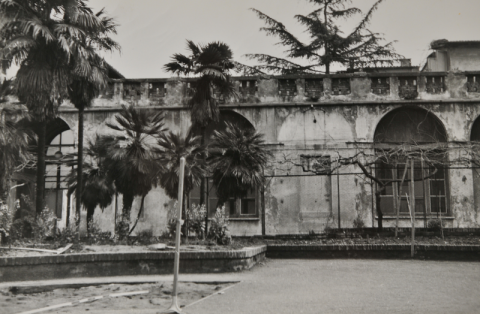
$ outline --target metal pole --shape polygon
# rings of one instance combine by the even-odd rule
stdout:
[[[340,210],[341,212],[340,205],[340,192],[339,175],[339,169],[337,168],[337,198],[338,216],[338,229],[341,229],[341,223]]]
[[[414,255],[414,251],[415,231],[415,196],[414,175],[414,160],[412,159],[410,160],[411,164],[411,202],[412,216],[411,223],[412,221],[411,240],[411,256],[413,259]]]
[[[170,307],[167,311],[161,313],[181,313],[177,300],[177,294],[178,277],[179,269],[180,247],[180,239],[182,216],[183,190],[184,178],[185,158],[181,156],[180,161],[180,172],[179,176],[178,197],[177,217],[176,232],[176,244],[175,248],[174,271],[174,277],[172,297],[172,303]]]

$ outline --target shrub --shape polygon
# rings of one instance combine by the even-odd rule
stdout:
[[[55,214],[46,206],[42,211],[37,217],[34,225],[33,226],[33,234],[35,239],[39,241],[43,241],[49,238],[54,239],[56,232],[57,218]]]
[[[30,200],[28,196],[22,194],[21,197],[22,202],[19,200],[16,201],[15,208],[15,212],[14,217],[18,217],[13,222],[11,228],[10,236],[12,240],[19,240],[25,238],[33,238],[33,231],[35,223],[35,212],[33,203]]]
[[[427,228],[428,228],[435,231],[439,231],[444,227],[444,223],[443,220],[437,219],[431,219],[427,221]]]
[[[198,205],[194,204],[191,209],[187,210],[188,223],[188,227],[189,233],[193,233],[198,237],[202,237],[205,231],[205,218],[207,213],[205,205]]]
[[[222,208],[217,208],[215,215],[210,223],[210,227],[208,231],[208,238],[215,240],[217,244],[224,245],[231,244],[232,239],[229,231],[228,230],[228,218],[225,214],[225,206],[222,206]]]
[[[55,239],[62,245],[74,242],[77,238],[78,234],[78,227],[76,223],[70,223],[66,228],[58,230]]]
[[[23,202],[17,201],[16,203],[15,216],[19,217],[12,222],[10,235],[12,239],[33,238],[38,241],[43,241],[49,238],[54,239],[56,232],[57,217],[52,211],[45,207],[40,214],[36,217],[34,205],[27,195],[21,195]]]
[[[358,216],[358,217],[354,219],[353,223],[353,227],[360,231],[365,227],[365,223],[364,222],[360,216]]]
[[[0,243],[4,242],[6,237],[9,237],[11,228],[12,226],[14,213],[14,209],[10,209],[7,204],[3,203],[0,199]]]
[[[91,244],[103,244],[111,242],[112,238],[111,232],[106,231],[106,232],[101,230],[96,222],[92,221],[91,220],[88,224],[88,230],[87,241]]]

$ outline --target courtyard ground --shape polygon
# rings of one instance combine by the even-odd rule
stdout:
[[[361,260],[357,259],[323,260],[279,260],[271,259],[251,270],[242,273],[224,274],[180,275],[180,279],[198,283],[189,287],[183,283],[180,291],[182,295],[187,295],[201,282],[240,280],[223,291],[215,285],[206,285],[210,290],[196,296],[198,300],[208,292],[212,296],[190,305],[193,299],[184,299],[180,296],[180,304],[188,305],[183,311],[190,314],[240,313],[397,313],[471,314],[480,312],[480,262],[455,262],[404,260]],[[102,300],[63,309],[60,313],[157,313],[168,303],[164,297],[157,308],[142,307],[145,297],[118,297],[112,301]],[[30,309],[39,308],[35,303],[33,297],[25,295],[21,301],[31,305]],[[158,281],[170,279],[170,283],[165,281],[164,287],[170,287],[172,276],[150,276]],[[45,294],[50,305],[66,302],[63,300],[56,300],[54,295]],[[153,293],[149,296],[154,299],[160,298],[162,289],[154,289],[159,295]],[[142,287],[148,290],[159,285],[151,283]],[[88,281],[88,279],[71,279],[63,282]],[[96,283],[100,282],[103,278],[95,278]],[[13,302],[13,297],[9,296],[9,302]]]

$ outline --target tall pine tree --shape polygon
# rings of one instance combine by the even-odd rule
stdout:
[[[285,59],[265,54],[247,54],[248,58],[260,61],[260,65],[254,66],[257,70],[283,74],[306,73],[330,73],[331,64],[337,63],[351,68],[391,64],[402,56],[396,54],[391,41],[382,45],[383,39],[382,34],[370,31],[367,27],[370,22],[373,13],[384,0],[377,0],[365,15],[357,7],[346,7],[352,0],[307,0],[320,7],[307,15],[295,15],[295,19],[306,28],[306,32],[311,36],[308,43],[301,42],[297,37],[287,30],[283,24],[258,10],[250,9],[268,25],[259,29],[271,36],[275,36],[280,39],[279,44],[287,47]],[[361,19],[357,26],[349,33],[345,35],[338,25],[338,20],[353,18],[358,15],[362,15]],[[308,65],[302,65],[293,61],[303,59],[308,60]]]

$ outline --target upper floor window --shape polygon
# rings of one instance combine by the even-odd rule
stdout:
[[[124,82],[123,85],[123,91],[124,89],[123,95],[123,99],[129,101],[140,101],[142,92],[141,85],[139,82]]]
[[[296,80],[294,79],[279,79],[278,82],[279,86],[278,87],[279,91],[279,95],[284,96],[295,96],[297,95],[297,91]]]
[[[425,76],[426,88],[427,93],[433,94],[437,94],[442,93],[445,91],[445,81],[443,76]]]
[[[240,81],[240,92],[242,96],[254,96],[258,90],[258,82],[255,80],[244,80]]]
[[[350,86],[350,79],[348,78],[333,78],[332,81],[332,94],[335,95],[347,95],[351,93]]]
[[[400,97],[405,99],[410,100],[417,98],[418,94],[417,87],[417,77],[400,77],[399,80],[399,95]]]
[[[470,92],[480,92],[480,84],[479,80],[480,78],[480,74],[476,75],[467,75],[467,91]]]
[[[322,96],[324,91],[323,80],[324,79],[306,79],[305,82],[305,97],[314,98],[318,98]]]
[[[165,82],[151,82],[149,83],[148,84],[148,95],[149,99],[154,101],[159,100],[165,97],[166,93]]]
[[[382,95],[389,95],[390,93],[390,78],[388,77],[373,77],[371,80],[371,91],[373,94]]]

